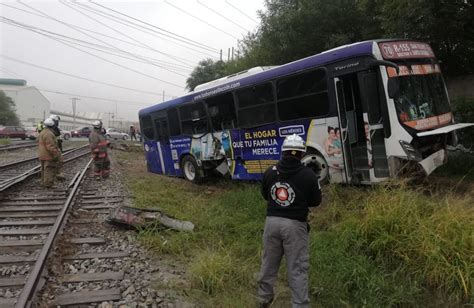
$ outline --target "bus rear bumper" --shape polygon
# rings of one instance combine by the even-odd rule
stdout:
[[[430,175],[436,168],[446,163],[447,159],[447,155],[446,150],[442,149],[432,154],[418,163],[423,169],[425,171],[426,175]]]

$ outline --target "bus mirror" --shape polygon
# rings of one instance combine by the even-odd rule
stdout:
[[[371,63],[372,65],[377,66],[386,66],[395,68],[398,76],[399,73],[399,68],[397,64],[393,62],[384,60],[372,60]]]
[[[395,99],[399,97],[400,91],[400,86],[399,81],[397,78],[393,78],[393,77],[388,79],[388,94],[390,98]]]

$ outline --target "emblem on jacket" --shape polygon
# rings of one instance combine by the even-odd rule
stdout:
[[[270,195],[271,193],[271,198],[279,205],[283,207],[286,207],[292,204],[296,197],[294,189],[288,183],[284,182],[276,182],[271,188]]]

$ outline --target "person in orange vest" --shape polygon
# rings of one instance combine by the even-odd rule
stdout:
[[[102,122],[98,120],[92,124],[94,129],[89,136],[89,140],[91,149],[92,157],[94,161],[94,175],[97,180],[108,177],[110,172],[110,162],[107,151],[108,142],[106,138],[102,133]]]
[[[40,133],[38,137],[38,157],[41,163],[41,173],[42,185],[47,188],[53,188],[56,178],[58,174],[58,164],[62,164],[63,158],[60,150],[58,144],[56,136],[54,134],[53,128],[55,124],[53,120],[48,118],[44,122],[45,127]]]

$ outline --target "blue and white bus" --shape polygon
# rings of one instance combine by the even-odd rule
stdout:
[[[275,164],[280,157],[280,149],[285,135],[298,134],[306,141],[308,150],[302,161],[308,165],[321,165],[320,182],[371,184],[397,176],[402,172],[415,169],[427,175],[447,160],[446,146],[456,142],[455,130],[473,124],[455,124],[440,67],[429,45],[423,42],[383,40],[361,42],[343,46],[280,66],[255,68],[201,85],[184,96],[140,110],[139,117],[149,171],[170,176],[180,176],[197,183],[211,172],[216,171],[233,179],[246,180],[260,180],[265,169]]]

